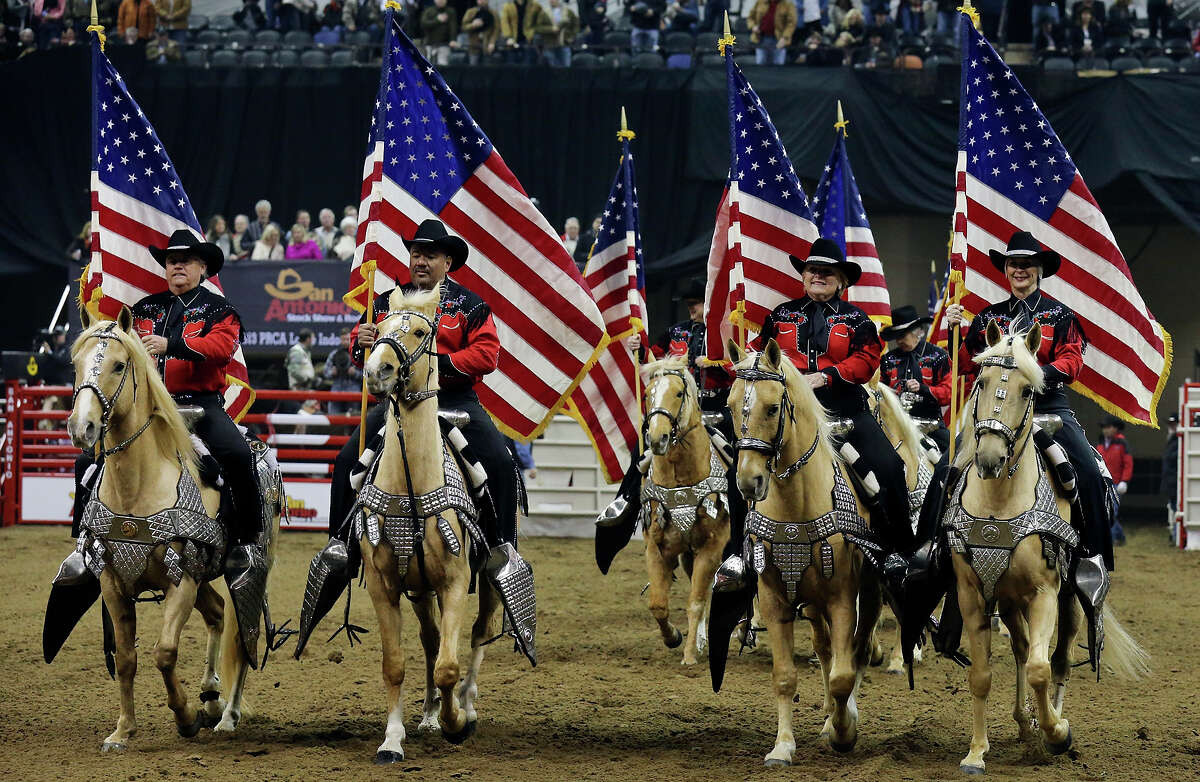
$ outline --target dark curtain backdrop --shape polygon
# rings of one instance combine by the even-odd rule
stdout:
[[[634,141],[646,255],[651,276],[670,273],[706,244],[728,164],[725,77],[722,68],[649,71],[447,68],[446,78],[557,229],[572,214],[586,226],[602,205],[616,165],[618,109],[624,105],[638,140]],[[357,203],[369,116],[378,81],[377,69],[207,70],[148,66],[115,50],[111,56],[166,145],[202,222],[214,213],[250,213],[258,197],[272,201],[276,220],[288,227],[297,208],[316,209]],[[79,271],[63,252],[89,215],[90,95],[87,50],[82,48],[39,53],[0,67],[0,93],[6,97],[0,135],[0,275],[22,275],[20,285],[4,284],[0,320],[6,347],[22,347],[36,322],[49,318],[66,274]],[[934,73],[889,73],[834,69],[750,69],[749,75],[782,135],[795,167],[811,189],[830,150],[836,99],[842,99],[849,121],[849,153],[869,212],[950,212],[957,127],[957,68]],[[1161,75],[1050,83],[1022,72],[1112,221],[1170,218],[1200,232],[1200,78]]]

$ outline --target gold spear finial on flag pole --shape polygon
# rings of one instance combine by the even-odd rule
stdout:
[[[617,134],[618,141],[632,141],[636,136],[634,132],[628,129],[625,106],[622,106],[620,113],[620,129]]]
[[[974,8],[970,0],[963,0],[963,5],[958,7],[956,10],[966,14],[971,20],[976,30],[981,30],[981,20],[978,10]]]
[[[106,39],[104,27],[99,24],[96,0],[92,0],[91,5],[90,20],[90,24],[86,29],[87,32],[96,32],[102,53],[104,51]]]
[[[727,46],[732,46],[735,42],[735,38],[732,34],[729,19],[728,10],[724,14],[724,32],[722,37],[718,41],[718,46],[719,52],[723,57]]]
[[[840,98],[837,102],[837,120],[835,123],[835,130],[841,130],[844,137],[848,136],[846,129],[849,123],[844,118],[843,110]]]

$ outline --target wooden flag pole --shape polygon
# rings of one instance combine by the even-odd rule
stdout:
[[[951,337],[951,367],[952,391],[950,403],[950,424],[949,463],[953,465],[955,455],[958,424],[958,418],[961,410],[959,385],[960,381],[958,368],[961,322],[953,327]],[[949,284],[953,292],[949,299],[950,304],[955,305],[960,303],[962,296],[963,274],[958,270],[951,270]]]
[[[360,403],[360,417],[358,451],[360,458],[365,448],[366,432],[367,400],[368,394],[365,370],[363,374]],[[374,324],[374,302],[375,298],[374,279],[376,268],[376,262],[371,262],[367,278],[368,303],[366,323]],[[371,348],[367,347],[364,352],[363,362],[364,368],[371,355]]]

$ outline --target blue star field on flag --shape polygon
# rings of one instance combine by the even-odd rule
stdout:
[[[869,228],[869,222],[847,156],[844,131],[839,128],[835,135],[835,144],[823,172],[812,199],[813,217],[821,236],[835,241],[845,256],[846,252],[846,227]]]
[[[94,35],[92,43],[94,106],[94,168],[103,184],[185,223],[199,233],[201,228],[190,202],[162,143],[139,106],[129,93],[122,78],[100,47]]]
[[[621,162],[603,210],[601,214],[602,221],[592,251],[593,256],[601,254],[613,244],[625,242],[627,233],[633,230],[638,261],[638,288],[644,290],[644,272],[642,264],[642,252],[638,212],[637,191],[635,182],[633,158],[628,141],[623,141]]]

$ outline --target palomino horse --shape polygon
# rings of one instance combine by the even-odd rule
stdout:
[[[1034,395],[1043,388],[1043,375],[1034,355],[1041,342],[1040,324],[1023,335],[1004,335],[993,322],[986,331],[988,349],[975,359],[981,368],[964,423],[964,446],[956,462],[963,476],[949,496],[942,523],[951,549],[959,604],[969,639],[970,658],[969,685],[973,700],[973,726],[970,750],[959,766],[967,774],[983,774],[988,747],[986,709],[991,680],[989,664],[992,610],[995,605],[1009,630],[1017,671],[1014,716],[1022,739],[1033,740],[1036,734],[1025,707],[1027,684],[1033,691],[1037,723],[1047,750],[1054,755],[1066,752],[1072,745],[1072,729],[1063,714],[1063,697],[1071,669],[1071,650],[1080,624],[1078,603],[1069,573],[1080,533],[1070,525],[1070,502],[1051,480],[1038,448],[1032,447]],[[1147,672],[1147,655],[1117,621],[1106,603],[1103,612],[1109,654],[1107,661],[1119,675],[1138,679]],[[1057,642],[1051,657],[1048,648],[1057,627]]]
[[[670,622],[668,606],[669,592],[680,558],[691,582],[687,604],[688,632],[682,663],[691,666],[706,646],[706,627],[714,577],[730,535],[726,470],[703,424],[696,384],[683,358],[670,358],[645,365],[647,409],[645,443],[652,455],[649,472],[642,487],[642,506],[646,561],[650,580],[648,608],[658,623],[665,645],[675,649],[683,640],[681,632]]]
[[[914,420],[905,410],[898,395],[883,383],[877,383],[869,390],[868,400],[883,431],[904,462],[910,505],[912,527],[916,534],[920,510],[932,478],[935,462],[922,443],[923,437]],[[904,667],[899,625],[896,639],[886,669],[888,673],[898,674],[904,672]],[[922,656],[921,647],[917,646],[914,652],[914,662],[920,662]]]
[[[750,507],[745,528],[751,537],[751,564],[760,573],[758,597],[771,645],[778,724],[775,746],[765,759],[768,766],[790,765],[795,747],[792,725],[793,698],[797,683],[793,625],[799,605],[813,627],[813,643],[820,661],[825,694],[823,710],[826,718],[821,734],[837,752],[850,752],[857,740],[856,693],[871,652],[871,637],[880,611],[881,592],[875,569],[864,562],[867,552],[876,560],[880,550],[865,519],[866,510],[828,439],[828,421],[809,384],[771,338],[762,353],[746,353],[730,340],[737,376],[729,397],[738,449],[737,482]]]
[[[472,656],[467,673],[459,686],[458,644],[468,608],[468,589],[472,578],[471,549],[482,541],[475,520],[476,513],[458,464],[445,446],[438,420],[436,330],[439,289],[406,295],[399,287],[390,295],[388,316],[379,325],[380,338],[364,368],[369,389],[389,404],[384,445],[374,476],[358,497],[364,511],[356,515],[355,534],[359,537],[367,587],[379,621],[383,650],[383,675],[389,706],[385,737],[376,754],[377,765],[403,761],[405,733],[401,690],[405,674],[405,653],[401,637],[401,597],[411,595],[426,661],[426,691],[419,731],[440,730],[451,743],[462,743],[476,730],[477,681],[486,643],[493,639],[492,620],[501,602],[488,578],[478,578],[479,608],[471,633]]]
[[[233,607],[220,576],[225,556],[226,533],[217,519],[221,493],[200,481],[194,448],[184,421],[132,327],[130,312],[123,308],[117,321],[102,321],[85,329],[71,350],[78,385],[67,428],[76,446],[88,451],[99,446],[105,456],[100,481],[85,516],[79,544],[90,571],[99,577],[101,596],[115,626],[115,666],[120,685],[121,709],[116,728],[104,741],[102,751],[123,751],[136,731],[133,691],[137,663],[135,599],[146,590],[163,592],[164,620],[154,652],[180,736],[193,737],[203,726],[232,732],[241,716],[246,669],[254,665],[244,649]],[[208,629],[206,666],[201,681],[200,708],[190,703],[176,673],[179,636],[194,607],[201,614]],[[264,517],[271,519],[266,537],[268,567],[272,561],[282,505],[281,485],[277,480],[268,486]],[[222,679],[225,685],[224,704],[217,696]]]

